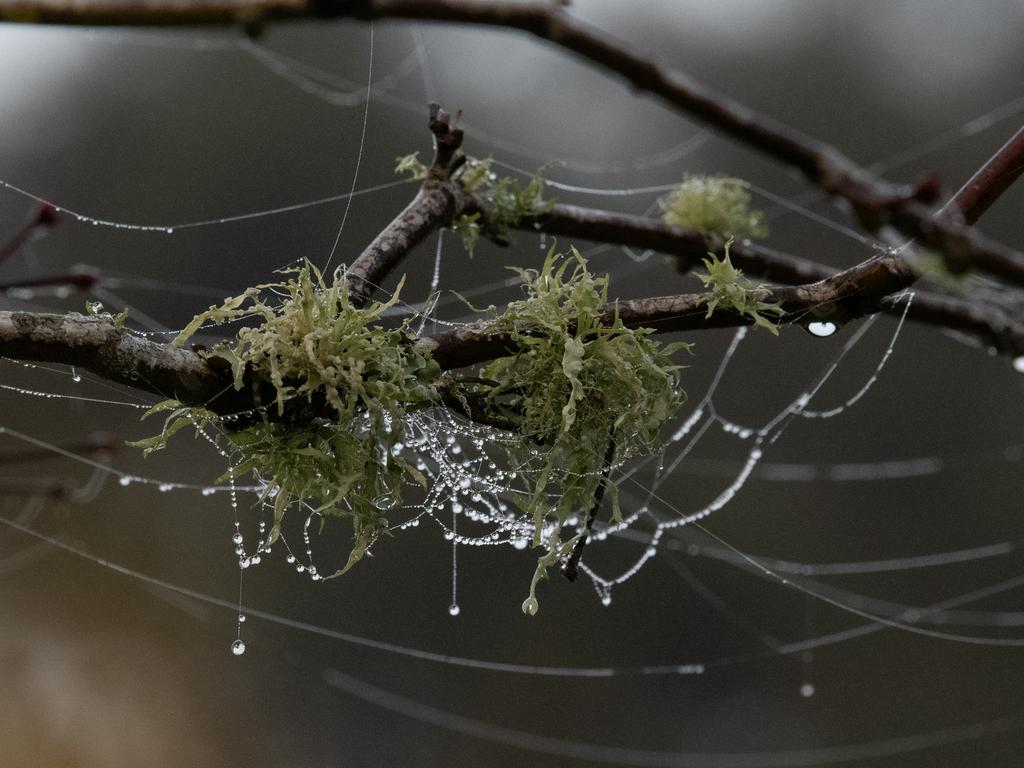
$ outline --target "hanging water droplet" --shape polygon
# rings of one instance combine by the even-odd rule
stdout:
[[[173,485],[170,483],[160,483],[158,487],[159,491],[163,492],[167,492],[173,489]]]
[[[243,623],[245,622],[247,617],[243,614],[239,614],[238,617],[238,621],[239,623]]]
[[[73,382],[77,383],[81,382],[81,376],[76,370],[74,366],[72,366],[71,369],[72,376],[71,377]]]
[[[455,616],[459,615],[460,611],[460,607],[458,604],[452,603],[449,607],[448,611],[451,616]]]
[[[1012,363],[1013,368],[1016,372],[1024,374],[1024,354],[1015,358]]]
[[[522,604],[522,609],[523,613],[530,616],[535,616],[539,609],[539,604],[535,597],[530,596]]]
[[[244,642],[240,639],[236,639],[231,645],[231,652],[237,656],[241,656],[246,651],[246,646]]]
[[[121,476],[118,481],[121,486],[126,486],[130,485],[132,481],[131,477],[127,476]]]
[[[232,537],[233,543],[237,545],[241,545],[243,541],[243,536],[240,532],[236,532]]]
[[[173,234],[174,232],[174,228],[172,227],[167,227],[163,229],[166,234]]]
[[[808,332],[817,337],[823,338],[831,336],[836,333],[838,327],[835,323],[828,321],[817,321],[808,323],[805,327]]]
[[[812,684],[808,683],[804,683],[800,689],[800,695],[806,698],[813,696],[815,692],[815,688]]]
[[[294,555],[289,553],[286,557],[286,562],[289,564],[294,564],[296,559]]]

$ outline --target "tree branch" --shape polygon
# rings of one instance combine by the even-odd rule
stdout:
[[[958,211],[963,220],[968,224],[974,224],[989,208],[1024,172],[1024,128],[1021,128],[970,178],[944,207],[941,212],[951,215]]]
[[[518,29],[540,37],[626,79],[635,89],[656,95],[673,106],[774,159],[799,169],[807,178],[828,193],[847,200],[865,225],[874,229],[889,222],[906,234],[950,256],[951,263],[971,266],[1024,286],[1024,254],[988,239],[948,217],[934,218],[931,207],[938,191],[932,181],[914,188],[890,183],[862,168],[835,148],[718,93],[682,73],[669,70],[631,50],[622,42],[573,18],[557,6],[546,3],[518,4],[472,0],[199,0],[95,0],[22,0],[0,7],[0,20],[72,24],[168,24],[243,23],[254,26],[264,21],[310,17],[439,21]]]
[[[407,256],[410,251],[436,229],[450,224],[454,216],[464,205],[461,186],[452,181],[451,175],[466,159],[459,151],[463,136],[462,130],[451,125],[451,117],[436,104],[430,104],[429,125],[434,140],[434,159],[416,196],[369,245],[345,273],[350,284],[353,305],[363,307],[387,275]]]

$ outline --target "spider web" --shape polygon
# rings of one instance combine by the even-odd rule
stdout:
[[[234,459],[213,433],[175,447],[168,459],[143,465],[117,445],[147,432],[133,420],[152,400],[73,369],[5,361],[2,387],[12,410],[0,429],[10,447],[3,480],[5,537],[0,574],[8,578],[52,568],[54,550],[62,550],[168,595],[239,612],[234,650],[241,654],[244,616],[263,620],[244,632],[250,658],[274,624],[287,630],[284,643],[304,634],[376,653],[374,685],[331,650],[313,659],[328,687],[434,728],[552,757],[635,765],[807,765],[889,758],[970,742],[993,743],[996,756],[1012,755],[1021,715],[1006,709],[914,720],[898,709],[891,728],[879,730],[864,719],[865,703],[842,705],[855,729],[788,730],[793,749],[764,749],[765,729],[733,751],[728,713],[692,703],[741,686],[757,711],[779,705],[798,722],[814,718],[798,702],[823,698],[819,717],[851,683],[834,665],[863,658],[864,637],[896,634],[907,649],[941,647],[945,666],[968,651],[1014,654],[1024,616],[998,597],[1019,588],[1019,530],[1006,520],[1020,494],[1011,470],[1021,457],[1019,409],[990,409],[991,434],[935,407],[926,387],[906,399],[911,427],[872,429],[870,446],[857,436],[860,426],[914,378],[910,345],[939,344],[941,354],[1006,379],[1001,390],[1020,394],[1014,374],[950,340],[905,328],[904,317],[870,320],[776,343],[744,330],[701,338],[687,372],[688,401],[657,456],[613,467],[626,517],[614,525],[603,510],[580,567],[597,597],[592,615],[580,588],[552,582],[539,587],[543,613],[525,627],[508,628],[532,569],[533,522],[508,504],[542,462],[509,467],[501,443],[515,438],[437,410],[411,415],[403,452],[431,481],[425,497],[388,511],[394,538],[375,545],[369,574],[332,581],[325,602],[349,594],[344,621],[308,620],[274,595],[302,595],[311,588],[293,572],[320,581],[337,566],[344,538],[320,527],[316,513],[293,515],[280,546],[264,546],[271,511],[253,502],[264,486],[245,477],[220,486],[211,483]],[[136,218],[129,204],[100,215],[89,203],[55,201],[66,222],[7,264],[8,275],[47,275],[66,257],[75,227],[86,228],[86,253],[103,247],[170,253],[209,241],[207,255],[241,230],[247,247],[287,217],[301,217],[305,255],[320,262],[353,258],[372,229],[398,209],[380,202],[379,217],[360,209],[397,186],[397,201],[410,189],[389,178],[393,139],[375,135],[370,121],[379,109],[417,124],[439,81],[431,66],[444,31],[393,29],[375,60],[366,30],[348,29],[368,79],[351,81],[264,44],[227,38],[91,32],[86,43],[105,53],[137,49],[139,61],[202,55],[207,71],[253,65],[309,110],[345,109],[346,165],[334,192],[248,209],[204,202],[195,219],[173,212]],[[283,248],[262,253],[259,265],[234,279],[212,267],[225,288],[215,288],[189,263],[152,271],[136,258],[101,260],[89,296],[115,311],[129,306],[134,333],[161,339],[207,303],[260,280],[297,257]],[[409,272],[420,289],[396,309],[428,332],[471,321],[446,286],[479,303],[508,301],[519,283],[485,262],[526,264],[553,243],[521,233],[508,254],[489,249],[469,263],[455,237],[442,233]],[[705,150],[722,151],[719,140],[695,128],[665,149],[607,162],[566,155],[547,183],[552,196],[650,214],[683,166],[709,163]],[[431,695],[429,667],[485,676],[461,687],[462,693],[511,681],[525,699],[634,696],[623,720],[646,723],[652,734],[637,739],[602,720],[596,732],[565,712],[558,719],[572,734],[556,736],[532,706],[491,705],[472,718],[459,695]],[[784,241],[803,231],[844,258],[876,244],[813,196],[795,196],[779,175],[752,187]],[[970,535],[912,537],[907,531],[931,518],[922,511],[976,474],[1005,489],[986,501],[1002,511],[979,519],[963,502],[948,512]],[[652,254],[598,245],[583,249],[593,268],[610,273],[613,287],[639,296],[668,281],[669,270]],[[1019,97],[879,161],[883,173],[958,146],[1024,111]],[[399,570],[406,590],[423,588],[425,605],[447,606],[446,628],[410,632],[378,584],[385,567]],[[468,141],[495,153],[498,167],[524,174],[551,155],[468,120]],[[801,532],[789,550],[763,519],[788,506],[842,509],[803,520],[846,530],[846,536]],[[76,310],[84,299],[67,284],[8,287],[9,308]],[[718,740],[695,752],[664,736],[657,711],[687,713],[690,729],[710,724]],[[563,687],[590,679],[680,678],[652,701],[627,683],[601,691]],[[6,211],[18,211],[18,198],[48,199],[25,174],[2,182]],[[843,520],[856,505],[884,506],[887,496],[896,500],[886,519]],[[225,599],[231,579],[224,562],[244,577],[253,600]],[[13,459],[58,455],[67,469],[46,473]],[[177,533],[158,517],[199,507],[217,526],[189,514]],[[137,559],[120,534],[145,541],[162,557]],[[674,642],[682,609],[701,618],[683,642]],[[964,443],[938,440],[922,419],[971,438]],[[651,643],[624,629],[624,621],[666,638]],[[157,568],[166,555],[193,563],[183,570]],[[561,688],[528,688],[519,680],[559,680]],[[154,509],[140,525],[131,520],[139,504]],[[781,675],[793,684],[754,693]],[[525,645],[520,650],[498,639],[504,631]],[[574,643],[571,635],[588,631],[596,642]],[[491,626],[482,644],[464,638]],[[222,622],[204,636],[220,643]],[[992,671],[1010,656],[982,662]],[[377,616],[354,603],[379,605]]]

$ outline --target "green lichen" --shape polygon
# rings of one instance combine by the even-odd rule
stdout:
[[[466,192],[473,195],[483,210],[483,216],[477,219],[476,215],[458,217],[464,221],[455,221],[456,229],[463,234],[464,245],[471,254],[480,234],[500,244],[507,244],[509,232],[524,218],[541,214],[549,210],[554,204],[554,200],[546,200],[543,195],[544,184],[540,172],[534,175],[523,185],[520,180],[505,176],[498,177],[492,170],[492,159],[469,158],[457,174],[456,179]]]
[[[699,231],[712,245],[720,245],[730,238],[762,238],[767,236],[768,232],[763,213],[751,207],[751,198],[744,181],[726,176],[707,176],[687,175],[682,183],[659,201],[663,220],[671,224]]]
[[[778,336],[778,318],[785,314],[780,304],[762,301],[768,286],[753,283],[743,277],[743,273],[732,265],[729,254],[731,240],[724,244],[724,255],[721,260],[713,253],[709,252],[708,258],[703,260],[707,273],[695,273],[705,286],[712,289],[701,296],[703,302],[707,307],[706,317],[710,317],[718,309],[725,309],[750,318],[755,326],[764,328]],[[768,315],[774,316],[773,320]]]
[[[173,343],[180,346],[202,326],[255,318],[256,324],[238,331],[235,341],[220,343],[208,355],[230,365],[235,388],[240,389],[255,376],[272,382],[276,395],[272,414],[258,413],[253,424],[225,433],[242,457],[234,476],[251,472],[265,483],[264,500],[274,499],[274,522],[267,544],[276,542],[286,510],[302,501],[323,516],[349,518],[353,526],[353,547],[340,574],[359,561],[387,526],[385,512],[400,503],[403,484],[409,479],[425,485],[424,477],[398,455],[407,411],[433,404],[437,397],[433,385],[440,372],[432,358],[415,349],[403,326],[388,329],[380,325],[383,312],[397,303],[401,283],[390,300],[359,309],[351,304],[347,282],[336,271],[330,285],[308,261],[302,268],[288,271],[286,281],[257,286],[197,316]],[[190,424],[200,427],[217,418],[203,409],[182,407],[171,401],[154,410],[173,409],[161,435],[137,444],[150,451],[162,448],[173,433]]]
[[[180,429],[214,427],[226,436],[241,458],[230,478],[252,473],[264,486],[263,500],[274,507],[274,521],[265,546],[275,543],[288,508],[300,505],[323,516],[349,518],[353,527],[353,544],[341,574],[361,559],[388,527],[385,513],[400,503],[403,485],[428,483],[402,456],[400,446],[408,413],[439,403],[439,383],[454,384],[454,396],[478,412],[511,424],[522,437],[505,443],[510,466],[524,468],[507,497],[534,521],[534,545],[545,549],[537,564],[524,611],[537,612],[536,586],[552,565],[568,555],[577,537],[563,537],[562,528],[591,508],[609,454],[618,462],[655,452],[661,445],[660,430],[685,399],[671,355],[686,344],[662,344],[650,338],[650,330],[627,328],[614,312],[607,313],[608,277],[594,277],[577,250],[564,258],[551,250],[539,270],[518,270],[528,295],[499,312],[492,308],[480,331],[511,336],[520,351],[485,365],[476,376],[441,375],[436,363],[406,333],[408,322],[392,329],[382,325],[383,313],[398,301],[398,292],[389,300],[358,309],[351,304],[347,284],[337,271],[329,284],[311,263],[285,273],[284,281],[253,287],[197,316],[173,342],[180,346],[204,325],[249,321],[233,338],[205,353],[213,364],[229,367],[237,390],[263,379],[273,385],[273,402],[236,420],[169,400],[149,411],[166,415],[162,434],[135,444],[149,452],[161,449]],[[620,518],[613,478],[606,486],[615,518]]]
[[[978,287],[979,281],[977,274],[969,270],[957,271],[950,269],[948,259],[945,255],[932,251],[920,250],[913,253],[910,258],[913,267],[925,277],[934,286],[949,294],[960,297],[968,296],[972,288]]]
[[[460,234],[467,252],[472,255],[481,236],[503,245],[507,245],[509,234],[523,218],[544,213],[554,205],[554,201],[545,199],[543,195],[544,187],[541,169],[524,184],[520,180],[507,176],[499,176],[492,170],[493,158],[481,159],[467,156],[465,161],[453,175],[453,180],[480,205],[481,211],[456,216],[452,223],[453,229]],[[406,174],[411,181],[424,181],[430,169],[418,159],[418,153],[414,153],[396,158],[395,173]]]
[[[617,461],[652,453],[660,446],[660,429],[686,398],[679,385],[679,369],[669,357],[687,344],[662,344],[649,338],[650,330],[627,328],[615,313],[609,317],[603,311],[608,299],[608,278],[591,275],[582,256],[574,249],[567,259],[550,250],[540,270],[518,270],[527,290],[527,298],[514,302],[485,326],[488,331],[511,334],[521,352],[495,361],[481,369],[479,379],[496,383],[486,396],[492,408],[519,421],[526,441],[510,450],[513,465],[529,460],[539,444],[546,452],[534,485],[525,489],[519,505],[534,518],[534,546],[547,546],[547,554],[540,558],[529,595],[534,600],[535,585],[574,542],[561,542],[561,529],[572,515],[585,514],[594,498],[607,445],[614,439]],[[546,543],[541,538],[546,520],[558,525]],[[614,484],[608,484],[615,518],[619,517]],[[535,602],[523,606],[528,613],[537,608]]]
[[[410,181],[422,181],[426,178],[429,168],[418,159],[418,152],[396,158],[395,174],[407,174]]]

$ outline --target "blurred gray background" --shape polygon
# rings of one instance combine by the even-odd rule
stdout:
[[[518,610],[533,570],[533,554],[502,547],[459,550],[459,616],[450,617],[451,549],[435,526],[423,525],[389,540],[344,578],[314,585],[276,557],[245,573],[245,603],[298,621],[440,653],[527,664],[632,667],[708,663],[704,675],[561,679],[458,668],[376,651],[249,616],[244,657],[233,658],[234,612],[172,594],[0,527],[0,765],[556,766],[592,763],[489,742],[379,707],[326,685],[331,669],[439,710],[528,733],[626,749],[687,753],[757,753],[743,765],[1017,766],[1024,755],[1024,650],[933,639],[889,628],[816,650],[715,666],[714,661],[761,653],[766,635],[785,644],[857,627],[866,621],[731,564],[685,552],[710,540],[687,530],[675,551],[665,548],[604,607],[588,584],[554,579],[541,585],[541,613],[529,620]],[[370,35],[364,23],[273,26],[253,48],[235,30],[125,31],[0,26],[0,178],[73,210],[112,221],[170,225],[274,208],[348,192],[359,160],[357,189],[392,181],[395,156],[429,151],[424,105],[430,99],[465,112],[467,151],[531,170],[553,159],[552,179],[587,187],[633,188],[679,181],[684,172],[733,174],[787,197],[806,192],[802,180],[552,47],[520,34],[461,27],[376,23],[365,150],[359,162]],[[1002,360],[926,327],[907,326],[880,381],[854,409],[830,421],[797,421],[770,451],[769,463],[812,465],[816,482],[780,482],[759,472],[707,527],[744,552],[808,563],[882,560],[1010,542],[1003,556],[904,572],[823,577],[827,584],[895,603],[923,607],[1020,574],[1024,378]],[[1020,126],[1023,6],[1015,2],[742,2],[576,0],[572,12],[673,67],[840,148],[865,165],[882,160],[893,179],[914,180],[936,172],[952,190]],[[54,274],[84,262],[100,269],[113,296],[137,308],[133,317],[176,329],[211,302],[271,278],[273,270],[297,258],[327,259],[345,207],[344,200],[288,213],[163,234],[91,225],[69,219],[0,269],[3,282]],[[112,562],[231,602],[238,593],[228,498],[112,482],[86,506],[49,501],[31,525]],[[758,426],[803,390],[853,329],[822,341],[793,328],[777,338],[753,333],[722,383],[715,404],[727,418]],[[97,429],[134,440],[157,430],[130,409],[2,392],[0,425],[58,445],[75,444]],[[683,512],[706,505],[740,468],[746,446],[711,433],[658,491]],[[506,265],[536,265],[542,255],[539,237],[519,233],[508,250],[483,244],[471,261],[451,234],[445,240],[440,287],[463,292],[504,279]],[[126,447],[112,461],[125,472],[202,484],[223,472],[222,461],[206,444],[182,437],[165,454],[145,460]],[[841,267],[869,256],[866,247],[802,216],[773,217],[771,245]],[[610,272],[617,297],[691,290],[695,284],[656,256],[638,264],[616,248],[593,253],[592,268]],[[355,197],[335,259],[349,262],[410,198],[412,186]],[[871,373],[895,326],[884,317],[857,347],[817,401],[826,407],[851,395]],[[873,482],[829,482],[829,465],[937,457],[943,471]],[[127,400],[94,379],[2,363],[4,384]],[[857,762],[846,752],[780,757],[785,752],[889,740],[938,730],[954,743]],[[732,335],[699,333],[684,376],[692,404],[701,398]],[[1007,194],[981,222],[985,232],[1020,248],[1022,187]],[[6,482],[88,477],[88,468],[57,458],[0,467]],[[588,549],[588,563],[613,574],[641,554],[643,542],[619,541]],[[428,294],[435,239],[406,263],[408,301]],[[4,298],[4,309],[82,310],[84,295]],[[558,192],[559,200],[643,213],[655,196],[600,197]],[[32,202],[0,188],[0,240],[24,222]],[[1010,590],[965,606],[984,611],[1017,611],[1021,593]],[[979,636],[1021,638],[1021,627],[939,626],[941,630]],[[0,496],[7,519],[26,510],[26,494]],[[948,730],[1010,716],[991,733]],[[519,294],[510,287],[484,293],[478,303],[501,302]],[[836,207],[814,200],[812,210],[842,222]],[[242,515],[250,534],[258,516],[243,496]],[[3,436],[5,452],[29,446]]]

